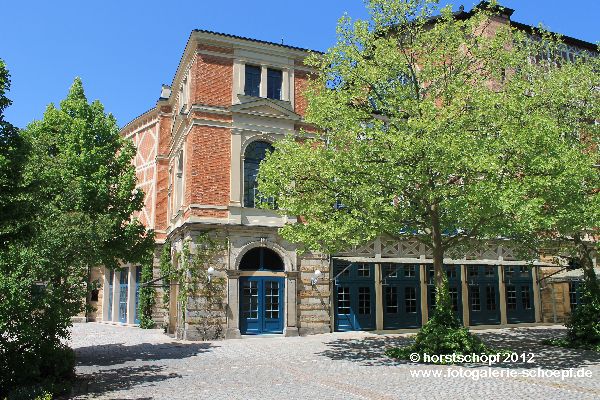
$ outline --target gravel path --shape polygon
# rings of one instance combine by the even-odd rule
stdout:
[[[158,330],[149,330],[96,323],[74,324],[71,343],[77,354],[79,382],[75,389],[77,399],[270,399],[558,399],[600,399],[600,355],[594,352],[566,350],[538,344],[542,338],[564,334],[564,329],[559,326],[486,330],[476,332],[487,342],[495,346],[533,354],[533,363],[519,363],[495,365],[439,366],[395,362],[382,355],[385,347],[407,343],[407,335],[380,335],[359,332],[327,334],[293,338],[263,337],[213,342],[189,342],[173,340]],[[547,374],[588,374],[588,376],[562,378]]]

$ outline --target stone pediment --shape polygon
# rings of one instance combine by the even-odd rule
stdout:
[[[300,116],[291,110],[291,104],[286,101],[281,101],[265,98],[259,98],[246,101],[240,104],[233,105],[230,110],[234,113],[238,113],[257,116],[274,118],[278,118],[297,121],[301,119]]]

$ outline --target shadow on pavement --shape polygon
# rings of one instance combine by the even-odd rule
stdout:
[[[509,350],[517,353],[519,357],[525,352],[527,362],[517,361],[491,365],[492,367],[507,368],[526,368],[559,369],[578,368],[593,365],[600,365],[600,353],[592,351],[576,349],[569,349],[541,344],[543,339],[556,338],[564,335],[567,331],[560,329],[509,328],[492,332],[473,332],[492,348],[497,349]],[[389,335],[381,337],[370,337],[362,339],[338,339],[326,344],[328,349],[317,354],[336,360],[341,360],[357,362],[367,366],[376,366],[414,364],[408,361],[396,360],[386,357],[384,352],[387,348],[407,346],[413,342],[411,338],[394,335]],[[466,367],[480,367],[484,364],[461,364]]]
[[[153,361],[167,359],[181,359],[186,358],[209,351],[215,346],[208,343],[195,343],[191,344],[177,343],[164,343],[158,344],[142,343],[130,346],[126,346],[122,344],[117,343],[113,344],[101,345],[75,348],[76,356],[77,366],[110,366],[136,360],[145,361]]]
[[[113,395],[112,399],[119,399],[118,392],[140,384],[151,384],[180,377],[178,373],[168,372],[168,367],[161,365],[147,365],[149,361],[171,360],[188,358],[203,353],[211,351],[215,346],[209,343],[173,343],[154,344],[144,343],[128,346],[121,344],[110,344],[75,348],[77,369],[84,367],[84,372],[78,372],[71,396],[97,397],[111,391]],[[123,365],[129,362],[133,365]],[[97,367],[90,371],[91,367]]]

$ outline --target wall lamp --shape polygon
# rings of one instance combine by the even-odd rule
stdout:
[[[322,272],[319,270],[315,270],[311,278],[311,283],[313,286],[317,284],[318,280],[322,275]]]
[[[215,270],[212,266],[210,266],[207,271],[208,280],[209,284],[211,282],[211,278],[214,276],[216,271]]]

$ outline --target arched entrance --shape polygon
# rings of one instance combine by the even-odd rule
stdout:
[[[256,273],[250,276],[242,276],[239,281],[240,287],[240,334],[250,334],[255,335],[267,333],[283,333],[284,287],[284,277],[274,273],[284,271],[284,263],[281,257],[274,251],[265,247],[256,247],[245,253],[240,262],[239,269],[243,271],[255,271]]]

